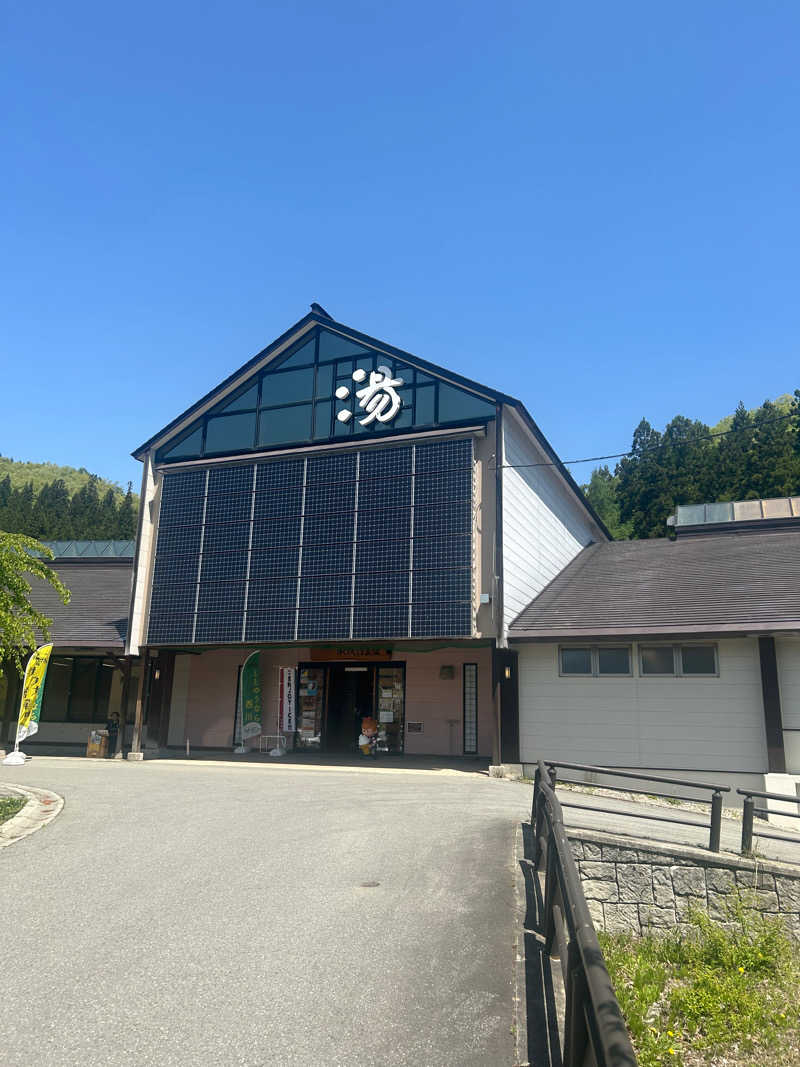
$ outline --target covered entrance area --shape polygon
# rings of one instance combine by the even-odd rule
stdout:
[[[355,754],[358,750],[358,740],[364,718],[371,717],[377,722],[379,751],[398,754],[404,752],[405,706],[405,671],[403,663],[315,663],[298,664],[297,707],[297,749],[340,754]]]

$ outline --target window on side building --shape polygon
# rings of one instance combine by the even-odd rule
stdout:
[[[699,645],[680,645],[680,667],[682,675],[698,676],[707,675],[716,675],[718,671],[716,651],[716,646],[712,644]]]
[[[718,675],[717,646],[713,644],[693,644],[647,645],[639,645],[640,669],[642,676],[708,677]]]
[[[586,677],[613,676],[631,676],[631,646],[616,646],[594,645],[592,646],[562,646],[559,651],[560,675],[565,676],[582,676]]]

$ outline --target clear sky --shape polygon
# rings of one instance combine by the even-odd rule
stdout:
[[[0,454],[72,464],[138,487],[140,468],[129,452],[304,314],[314,299],[347,324],[521,398],[564,459],[625,449],[641,416],[660,427],[677,412],[713,423],[743,400],[749,407],[799,386],[800,5],[794,0],[595,3],[357,2],[57,2],[5,4],[0,29],[2,84],[2,283],[0,287]]]

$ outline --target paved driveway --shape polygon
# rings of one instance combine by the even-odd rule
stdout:
[[[11,1067],[178,1064],[463,1065],[512,1063],[513,948],[517,922],[512,846],[515,827],[529,809],[531,787],[460,772],[234,766],[173,762],[110,763],[38,757],[24,768],[0,768],[0,779],[52,789],[66,798],[64,812],[49,826],[0,852],[5,935],[0,946],[0,1062]]]

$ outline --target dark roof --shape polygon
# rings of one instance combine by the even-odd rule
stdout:
[[[317,325],[335,329],[355,342],[382,349],[412,366],[447,380],[461,387],[478,392],[491,399],[497,404],[506,404],[517,410],[527,427],[580,502],[606,537],[612,537],[604,523],[529,413],[519,400],[432,363],[337,321],[317,303],[311,303],[312,310],[242,366],[132,452],[134,458],[142,460],[148,451],[158,440],[206,407],[215,397],[241,378],[245,377],[266,360],[292,336]]]
[[[800,630],[800,530],[729,533],[673,540],[661,539],[593,544],[583,550],[515,619],[509,630],[509,637],[542,639],[648,635]]]
[[[61,559],[52,566],[72,595],[69,605],[63,605],[54,590],[48,584],[33,578],[31,599],[34,607],[52,620],[51,639],[56,647],[98,647],[123,649],[130,603],[132,572],[132,560],[128,558],[80,559]]]

